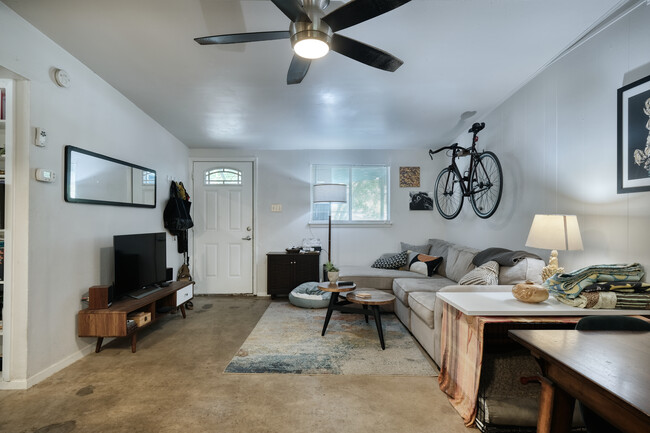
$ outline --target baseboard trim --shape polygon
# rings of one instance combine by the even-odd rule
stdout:
[[[91,344],[76,352],[27,379],[27,386],[28,388],[42,381],[61,370],[71,365],[94,351],[95,347],[95,344]]]
[[[22,390],[27,389],[27,383],[24,379],[19,381],[12,381],[10,382],[0,381],[0,390]]]
[[[28,389],[79,360],[91,353],[94,352],[95,344],[93,343],[83,348],[41,371],[25,380],[14,380],[7,382],[0,381],[0,389],[5,390],[15,390]]]

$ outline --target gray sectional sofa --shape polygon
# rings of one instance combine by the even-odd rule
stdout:
[[[440,365],[441,361],[440,344],[440,333],[442,317],[442,304],[436,302],[436,291],[511,291],[514,284],[529,281],[541,283],[541,272],[545,264],[542,259],[524,258],[512,266],[499,266],[499,285],[459,285],[458,282],[469,272],[476,267],[471,262],[480,250],[463,246],[438,239],[429,239],[427,255],[444,257],[434,276],[430,277],[406,270],[379,269],[368,266],[340,266],[340,279],[354,281],[359,288],[373,288],[392,292],[396,298],[394,312],[400,320],[410,331],[435,362]]]
[[[462,285],[458,283],[469,272],[476,268],[472,262],[479,250],[437,239],[429,239],[428,255],[443,257],[442,262],[432,277],[405,270],[379,269],[369,267],[340,267],[340,279],[354,281],[359,288],[374,288],[392,292],[395,296],[394,312],[400,320],[410,331],[439,367],[441,363],[441,335],[443,302],[436,302],[438,291],[474,292],[481,291],[499,292],[504,291],[510,292],[515,284],[528,281],[541,283],[542,268],[546,265],[542,259],[526,257],[511,266],[499,266],[498,285]],[[536,363],[526,349],[502,354],[486,354],[481,381],[485,375],[485,387],[478,397],[477,405],[479,412],[476,421],[479,431],[534,431],[537,420],[537,410],[540,389],[538,385],[521,386],[517,372],[534,372]],[[576,405],[573,422],[574,427],[583,425]],[[511,373],[507,380],[501,376]],[[514,400],[511,394],[516,389]]]

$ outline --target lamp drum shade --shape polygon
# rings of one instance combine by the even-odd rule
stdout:
[[[534,217],[525,246],[551,250],[582,250],[583,246],[578,223],[577,215],[543,215],[539,214]]]
[[[340,202],[345,203],[347,200],[347,184],[320,183],[322,184],[315,184],[313,188],[313,202]]]

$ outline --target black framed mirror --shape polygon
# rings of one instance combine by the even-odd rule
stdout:
[[[151,169],[133,164],[83,149],[73,146],[65,146],[65,202],[156,208],[156,171]]]

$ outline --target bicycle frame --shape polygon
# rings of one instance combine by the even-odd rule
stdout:
[[[476,145],[478,141],[478,131],[474,131],[473,134],[472,144],[470,148],[464,148],[457,146],[452,146],[452,158],[451,163],[448,168],[454,172],[461,181],[459,182],[463,196],[464,197],[468,197],[475,193],[480,192],[488,188],[491,185],[488,185],[479,189],[472,190],[470,183],[471,176],[474,170],[480,165],[485,170],[480,159],[480,154],[476,149]],[[462,175],[456,161],[456,159],[465,156],[470,156],[470,161],[466,176]],[[445,191],[447,191],[449,179],[448,176],[445,186]],[[452,184],[451,191],[453,192],[454,187]]]
[[[482,218],[488,218],[493,215],[497,208],[501,198],[503,177],[500,164],[495,154],[489,151],[478,152],[476,148],[478,140],[478,132],[485,128],[485,123],[474,123],[468,132],[473,134],[471,146],[467,148],[462,147],[455,143],[449,146],[442,147],[434,151],[429,149],[429,155],[432,160],[435,154],[445,150],[451,150],[451,164],[442,170],[436,179],[435,186],[435,203],[441,215],[447,219],[454,219],[462,209],[464,199],[468,198],[471,203],[475,213]],[[465,156],[471,157],[467,168],[463,175],[457,163],[457,158]]]

